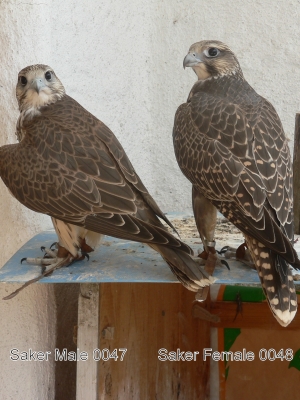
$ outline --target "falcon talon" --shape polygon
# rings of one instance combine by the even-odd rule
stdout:
[[[228,261],[222,260],[221,259],[221,264],[225,265],[225,266],[230,272],[230,268],[228,263],[226,262]]]
[[[44,247],[46,248],[44,248],[45,254],[44,258],[56,259],[57,257],[57,255],[58,251],[56,250],[52,250],[49,248]]]
[[[84,252],[81,252],[82,256],[87,259],[88,262],[90,258],[90,257],[88,253]]]
[[[229,247],[230,246],[225,246],[220,249],[222,250],[217,251],[219,250],[216,250],[220,255],[226,253],[228,251]]]

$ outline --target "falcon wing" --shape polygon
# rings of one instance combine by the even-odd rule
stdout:
[[[187,102],[179,107],[175,116],[173,136],[176,156],[181,169],[188,179],[234,224],[243,232],[255,238],[291,263],[298,263],[297,255],[290,242],[293,238],[293,222],[292,201],[293,203],[291,162],[288,146],[279,117],[271,104],[266,100],[256,94],[243,103],[233,104],[228,99],[205,90],[198,92],[196,83]]]
[[[34,118],[25,125],[26,134],[19,144],[2,147],[2,160],[5,165],[2,178],[13,194],[22,204],[35,211],[47,214],[60,220],[82,226],[93,231],[126,239],[148,243],[161,244],[180,249],[190,254],[191,249],[167,232],[156,216],[162,218],[172,226],[145,188],[132,166],[121,145],[110,130],[69,96],[65,96],[62,100],[41,109],[41,115]]]

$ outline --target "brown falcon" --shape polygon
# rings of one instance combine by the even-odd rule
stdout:
[[[0,176],[15,198],[28,208],[51,216],[59,241],[58,253],[54,261],[60,265],[78,257],[79,250],[88,251],[100,241],[102,234],[145,243],[161,254],[179,280],[190,290],[195,291],[212,282],[208,276],[191,257],[192,251],[188,246],[170,234],[160,221],[159,217],[172,226],[149,193],[138,176],[119,142],[110,129],[65,93],[65,89],[51,67],[44,65],[32,65],[19,72],[16,94],[20,111],[17,127],[18,144],[7,145],[0,148]]]
[[[178,163],[183,173],[193,183],[193,208],[198,230],[206,248],[213,245],[216,216],[216,210],[220,211],[226,218],[242,231],[254,262],[270,307],[275,317],[281,325],[286,326],[292,321],[297,309],[297,298],[289,263],[299,270],[300,262],[292,244],[293,238],[293,196],[291,159],[287,141],[279,118],[273,106],[265,99],[256,93],[245,79],[236,56],[226,45],[218,41],[202,41],[192,45],[183,63],[184,67],[192,67],[198,78],[191,90],[187,102],[181,105],[176,112],[173,133],[174,148]]]

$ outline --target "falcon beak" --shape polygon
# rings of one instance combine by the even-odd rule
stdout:
[[[32,89],[33,89],[39,94],[40,91],[46,86],[44,80],[41,78],[36,78],[38,79],[34,79],[31,84]]]
[[[183,64],[184,70],[186,66],[187,67],[191,67],[195,66],[200,63],[204,61],[201,59],[201,55],[196,53],[188,53],[184,59]]]

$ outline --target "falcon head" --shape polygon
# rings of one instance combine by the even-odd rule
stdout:
[[[28,66],[20,71],[18,75],[18,80],[16,88],[16,95],[20,111],[32,110],[33,111],[37,110],[41,107],[48,105],[55,102],[63,97],[65,93],[64,87],[54,72],[52,68],[46,65],[37,64],[37,65]]]
[[[243,76],[239,63],[235,55],[227,45],[219,41],[203,41],[195,43],[191,46],[188,53],[184,59],[183,64],[184,67],[192,67],[199,80],[204,80],[213,77],[218,77],[226,75],[232,75]]]

